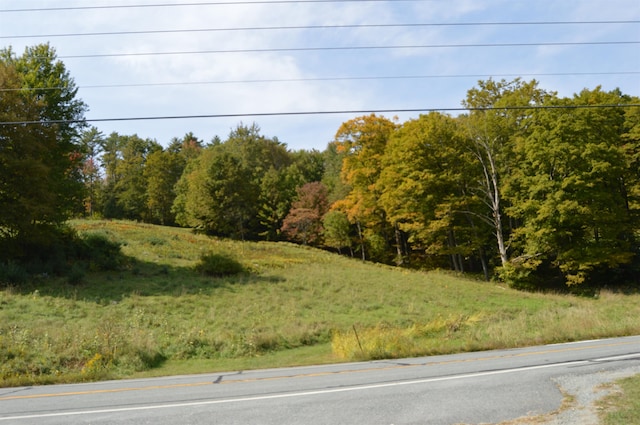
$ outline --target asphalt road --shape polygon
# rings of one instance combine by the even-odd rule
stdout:
[[[543,414],[559,409],[563,396],[557,384],[559,377],[599,375],[640,365],[640,336],[517,349],[395,360],[277,369],[80,384],[0,389],[0,425],[9,424],[194,424],[309,424],[421,424],[494,423],[532,414]]]

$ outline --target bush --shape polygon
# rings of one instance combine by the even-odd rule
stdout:
[[[9,285],[20,285],[26,282],[28,278],[28,274],[24,267],[17,263],[12,261],[8,262],[0,265],[0,284]]]
[[[244,267],[236,260],[222,254],[209,253],[202,256],[199,263],[196,266],[196,271],[209,276],[220,277],[239,274],[245,272]]]
[[[90,268],[94,270],[114,270],[118,269],[125,259],[121,251],[121,245],[117,242],[110,240],[106,235],[98,233],[90,233],[83,236],[83,243],[85,250],[82,254],[83,258],[89,261]]]
[[[82,283],[86,275],[86,271],[84,267],[78,263],[74,263],[67,275],[67,280],[69,284],[74,285],[78,285]]]

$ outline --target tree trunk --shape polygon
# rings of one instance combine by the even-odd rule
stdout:
[[[394,228],[396,247],[396,264],[397,266],[401,266],[404,262],[404,257],[402,247],[402,236],[399,229],[397,223],[396,225],[395,223]]]
[[[363,238],[361,226],[359,221],[357,221],[356,224],[357,224],[358,236],[360,240],[361,249],[362,255],[362,260],[365,261],[366,261],[365,247],[364,238]]]
[[[494,156],[492,150],[487,142],[482,144],[488,165],[483,159],[484,155],[479,154],[479,158],[482,165],[485,176],[485,181],[487,193],[492,214],[493,224],[502,267],[508,265],[508,255],[504,237],[504,231],[502,222],[500,202],[501,198],[499,187],[499,178]]]

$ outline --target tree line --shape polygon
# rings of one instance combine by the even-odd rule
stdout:
[[[496,277],[519,287],[533,288],[626,283],[636,283],[639,270],[640,124],[640,99],[615,90],[586,89],[568,98],[540,88],[538,81],[479,81],[462,102],[469,112],[455,116],[435,111],[404,122],[373,114],[354,118],[342,124],[324,151],[290,150],[275,137],[263,136],[257,124],[240,124],[223,140],[217,136],[207,143],[190,133],[174,139],[165,147],[154,140],[114,133],[106,136],[83,121],[87,106],[78,98],[75,83],[49,44],[27,48],[20,57],[7,48],[0,53],[0,151],[0,239],[3,259],[12,258],[26,239],[36,244],[71,217],[84,216],[127,219],[174,226],[185,226],[211,235],[248,240],[284,240],[331,249],[366,260],[417,268],[449,268],[456,271],[477,273],[488,279]]]

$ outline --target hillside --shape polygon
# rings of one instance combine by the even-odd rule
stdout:
[[[0,386],[227,370],[431,354],[497,348],[640,333],[640,296],[602,292],[592,299],[565,295],[520,292],[496,283],[481,282],[443,272],[418,272],[382,266],[288,243],[246,242],[217,239],[195,234],[188,230],[122,221],[72,221],[79,233],[100,233],[121,244],[127,260],[120,270],[107,272],[85,271],[76,284],[44,275],[20,287],[3,287],[0,293]],[[210,252],[238,261],[246,271],[228,277],[213,277],[195,271],[200,258]]]

